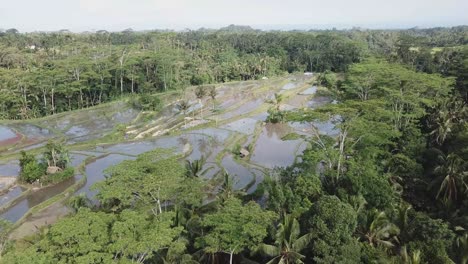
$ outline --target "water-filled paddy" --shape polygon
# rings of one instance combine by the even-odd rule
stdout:
[[[127,156],[115,154],[111,154],[106,156],[99,158],[86,166],[85,170],[86,176],[87,174],[86,184],[82,187],[76,191],[76,194],[84,193],[90,198],[94,198],[97,192],[90,189],[93,184],[97,182],[105,179],[105,170],[109,167],[117,164],[125,160],[133,160],[136,158],[134,157]]]
[[[0,164],[0,176],[18,176],[20,171],[19,161],[10,161],[10,162],[2,164]]]
[[[284,167],[292,165],[295,159],[297,148],[303,140],[292,140],[284,141],[280,139],[293,130],[286,124],[267,124],[263,129],[255,145],[254,151],[251,158],[252,162],[267,168]]]
[[[24,190],[24,189],[18,186],[15,186],[5,192],[1,195],[0,196],[0,206],[2,206],[16,198],[21,195],[21,194]]]
[[[234,121],[223,126],[222,127],[222,128],[227,129],[238,132],[250,135],[250,134],[254,133],[255,127],[258,120],[256,120],[252,118],[244,118],[242,119]]]
[[[0,141],[4,141],[12,139],[17,137],[16,133],[11,129],[9,127],[3,126],[0,125]]]
[[[63,192],[77,181],[83,176],[77,175],[59,183],[52,186],[46,187],[36,191],[33,191],[20,201],[7,210],[3,212],[0,216],[10,221],[15,222],[17,221],[33,207]]]
[[[234,159],[232,155],[226,155],[222,160],[221,164],[223,167],[229,174],[234,180],[234,188],[237,189],[241,189],[245,187],[255,179],[255,176],[249,169],[242,165],[234,161]]]

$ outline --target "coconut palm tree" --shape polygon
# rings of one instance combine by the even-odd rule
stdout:
[[[284,99],[283,95],[278,93],[275,93],[273,99],[266,101],[269,103],[273,105],[275,110],[278,111],[280,111],[280,106],[282,102]]]
[[[205,164],[206,160],[204,156],[203,155],[200,159],[192,161],[190,160],[186,160],[185,168],[186,168],[185,176],[189,178],[192,177],[199,177],[205,173],[202,171],[203,167]]]
[[[400,251],[400,256],[403,264],[420,264],[422,263],[421,256],[421,252],[418,250],[415,251],[410,254],[408,252],[406,246],[403,246]]]
[[[202,115],[203,109],[203,105],[202,100],[205,95],[206,95],[206,91],[204,87],[202,86],[198,86],[195,91],[195,95],[198,100],[199,100],[200,108],[200,117],[203,118]]]
[[[456,246],[458,253],[460,261],[459,263],[463,264],[467,264],[468,262],[468,234],[466,233],[461,236],[458,237],[456,241]]]
[[[186,111],[187,111],[189,107],[189,103],[185,100],[179,100],[177,104],[177,109],[178,107],[179,111],[182,111],[185,117]]]
[[[230,198],[230,197],[246,195],[244,190],[235,190],[234,187],[234,180],[233,178],[227,171],[223,170],[222,175],[222,177],[224,180],[220,187],[220,189],[218,195],[219,199],[223,202]]]
[[[400,235],[399,233],[400,240],[405,240],[407,234],[407,230],[409,222],[408,217],[408,212],[412,209],[411,205],[404,202],[401,202],[399,207],[397,209],[397,213],[396,211],[397,218],[395,219],[396,223],[396,224],[400,230]]]
[[[390,248],[396,245],[394,245],[393,241],[397,241],[396,237],[399,233],[399,229],[396,225],[391,222],[383,211],[371,210],[368,215],[366,223],[358,229],[358,233],[360,234],[361,240],[369,243],[372,247],[377,246],[382,246]]]
[[[214,111],[215,109],[215,99],[217,95],[217,92],[215,86],[212,86],[209,91],[209,96],[210,96],[212,100],[212,105]]]
[[[270,260],[267,264],[279,263],[286,264],[305,263],[301,260],[305,258],[305,256],[299,253],[306,248],[312,239],[312,235],[310,233],[300,236],[300,227],[298,221],[291,215],[284,215],[282,221],[278,226],[275,237],[275,245],[260,244],[259,248],[259,252],[263,254],[274,258]]]
[[[440,161],[440,165],[435,168],[435,173],[439,175],[438,181],[440,181],[440,186],[436,198],[448,203],[454,202],[458,201],[460,193],[464,193],[468,188],[467,178],[468,174],[465,169],[466,169],[467,165],[465,161],[457,155],[453,153],[446,156],[442,155],[439,156]]]
[[[438,105],[437,110],[432,116],[431,120],[434,125],[430,133],[433,137],[435,142],[439,145],[442,145],[451,132],[452,133],[456,125],[465,121],[463,117],[466,113],[467,109],[465,105],[461,101],[452,99],[445,99],[442,103]]]

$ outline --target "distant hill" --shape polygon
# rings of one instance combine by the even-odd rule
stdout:
[[[223,27],[218,30],[221,32],[240,33],[251,32],[255,32],[260,31],[262,30],[254,29],[251,26],[237,25],[232,24],[226,27]]]

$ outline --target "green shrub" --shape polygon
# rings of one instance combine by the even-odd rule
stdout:
[[[239,143],[236,143],[233,147],[231,152],[236,155],[239,155],[240,151],[242,147]]]
[[[41,180],[43,184],[52,184],[60,182],[74,176],[74,169],[73,167],[69,167],[63,170],[63,171],[52,174],[47,175],[43,176]]]
[[[138,110],[149,111],[157,111],[161,109],[162,107],[162,102],[160,98],[156,95],[145,94],[141,94],[139,95],[130,97],[129,101],[128,102],[129,106],[133,108]]]
[[[30,183],[32,183],[39,179],[45,174],[46,168],[36,160],[35,156],[31,154],[27,154],[24,150],[19,153],[21,154],[20,163],[20,169],[21,167],[20,176],[20,181]]]
[[[267,111],[269,115],[266,120],[267,122],[272,123],[279,123],[284,121],[284,112],[279,110],[274,109],[276,108],[271,108]]]
[[[32,183],[41,178],[45,173],[45,171],[44,166],[41,166],[37,161],[33,161],[28,163],[22,168],[20,176],[21,181],[27,182],[28,183]]]

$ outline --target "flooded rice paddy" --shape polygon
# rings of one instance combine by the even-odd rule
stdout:
[[[0,141],[5,141],[16,137],[17,136],[15,132],[11,129],[9,127],[1,126],[0,127]]]

